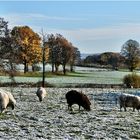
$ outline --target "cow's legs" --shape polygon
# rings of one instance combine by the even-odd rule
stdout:
[[[72,111],[72,105],[69,104],[68,106],[68,110]]]
[[[123,111],[121,110],[122,106],[120,104],[120,111]]]
[[[79,112],[80,110],[80,104],[79,106]]]
[[[125,105],[124,107],[124,111],[127,111]]]

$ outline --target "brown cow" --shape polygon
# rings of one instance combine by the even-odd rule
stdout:
[[[75,90],[72,90],[66,93],[66,98],[68,105],[68,110],[70,108],[72,111],[72,105],[74,104],[78,104],[79,106],[79,112],[80,110],[80,106],[82,106],[85,110],[90,111],[91,110],[90,106],[91,104],[87,96],[86,95]]]
[[[132,107],[134,112],[136,108],[139,112],[140,106],[140,97],[138,96],[127,94],[121,94],[119,97],[120,111],[121,111],[122,106],[126,112],[126,107]]]

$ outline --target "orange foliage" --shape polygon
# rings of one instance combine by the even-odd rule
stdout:
[[[30,65],[34,63],[40,62],[42,59],[42,51],[40,46],[41,44],[41,39],[38,34],[33,31],[32,29],[27,26],[21,26],[19,27],[15,27],[12,32],[13,34],[14,32],[14,36],[15,36],[20,48],[19,51],[20,49],[18,56],[19,54],[20,61],[22,62],[26,61],[26,63],[30,64]]]

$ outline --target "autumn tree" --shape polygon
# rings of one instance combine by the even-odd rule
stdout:
[[[66,64],[68,64],[71,58],[73,53],[72,44],[68,42],[69,41],[65,39],[65,38],[61,36],[59,39],[58,43],[60,48],[61,48],[60,61],[61,64],[63,68],[63,73],[66,74]]]
[[[62,63],[61,62],[62,58],[61,54],[62,56],[62,46],[63,46],[62,42],[63,44],[62,40],[63,36],[59,34],[56,34],[56,42],[54,43],[56,43],[53,49],[53,53],[55,62],[54,61],[55,69],[56,74],[57,73],[59,69],[59,67]]]
[[[121,63],[125,63],[125,58],[123,56],[122,57],[120,53],[110,52],[105,52],[101,54],[100,55],[98,62],[100,62],[100,64],[104,65],[108,65],[112,67],[112,69],[117,70],[118,70],[118,69],[121,64]]]
[[[63,70],[64,75],[66,72],[66,65],[70,64],[69,65],[71,66],[71,70],[73,69],[73,65],[75,64],[77,58],[77,62],[79,60],[80,56],[80,50],[79,52],[78,48],[74,47],[71,42],[70,42],[60,34],[56,34],[56,35],[51,34],[49,35],[48,36],[48,42],[50,51],[49,52],[49,61],[52,65],[52,72],[58,72],[60,64],[61,66],[62,64]]]
[[[112,52],[111,54],[110,52],[110,57],[108,61],[108,65],[109,63],[111,65],[113,70],[117,70],[120,68],[118,67],[125,66],[125,59],[120,53],[116,53]]]
[[[98,64],[100,59],[100,54],[92,54],[94,55],[89,55],[83,60],[84,64],[94,64],[92,63]]]
[[[47,39],[48,37],[48,41],[49,53],[49,61],[52,65],[52,72],[54,72],[55,62],[56,58],[55,53],[55,48],[57,44],[56,41],[56,36],[52,34],[48,34]]]
[[[123,57],[120,53],[112,52],[103,52],[105,53],[91,55],[86,57],[84,60],[84,64],[89,65],[90,65],[90,66],[94,64],[95,65],[99,67],[100,66],[107,66],[105,67],[111,68],[111,66],[113,70],[118,70],[119,67],[125,67],[125,60],[124,55]]]
[[[26,26],[17,26],[19,27],[14,27],[12,31],[12,36],[16,41],[17,46],[18,50],[19,50],[17,55],[19,56],[19,62],[23,64],[24,66],[24,72],[25,74],[28,70],[28,65],[32,65],[36,63],[39,63],[41,60],[42,59],[40,44],[41,39],[38,34],[33,31],[30,27]]]
[[[49,35],[48,36],[48,41],[50,52],[49,50],[50,54],[49,52],[49,58],[50,62],[52,65],[52,72],[56,71],[55,72],[57,73],[59,69],[59,67],[61,64],[61,59],[62,45],[60,42],[60,41],[62,37],[62,35],[58,34],[55,35],[51,34]]]
[[[139,66],[140,58],[140,47],[138,42],[134,40],[130,40],[132,39],[128,40],[127,43],[126,41],[122,47],[121,52],[121,53],[126,59],[128,67],[131,72]]]

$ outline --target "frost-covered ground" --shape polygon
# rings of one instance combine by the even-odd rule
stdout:
[[[122,111],[122,112],[119,111],[119,107],[116,103],[116,97],[123,92],[127,93],[140,95],[140,92],[133,89],[129,90],[100,89],[84,88],[78,88],[75,90],[82,91],[87,94],[87,95],[91,101],[92,105],[91,106],[92,110],[89,112],[82,110],[80,113],[78,110],[78,106],[76,105],[73,106],[74,110],[73,112],[68,111],[65,97],[65,93],[72,89],[68,88],[46,88],[48,93],[48,97],[44,99],[42,103],[39,102],[37,97],[35,94],[37,88],[13,88],[13,94],[17,101],[17,106],[14,111],[8,109],[5,114],[0,114],[0,139],[20,140],[24,139],[37,140],[70,140],[87,140],[104,139],[108,140],[119,139],[127,140],[132,139],[140,139],[140,115],[137,111],[133,112],[131,108],[126,112]],[[3,88],[10,91],[10,88],[5,88]]]
[[[79,73],[69,75],[67,76],[60,76],[46,77],[46,79],[45,79],[47,83],[54,85],[58,87],[63,87],[61,86],[69,85],[86,84],[118,84],[122,84],[123,82],[122,80],[125,75],[129,74],[129,72],[114,71],[110,71],[101,69],[89,68],[83,68],[79,69],[79,68],[75,71]],[[42,78],[40,77],[15,77],[16,82],[19,83],[27,83],[29,82],[36,83],[42,80]],[[0,82],[2,83],[6,82],[10,82],[12,80],[7,76],[0,76]]]

